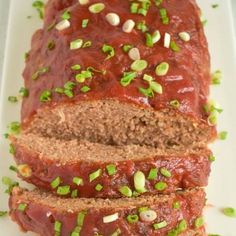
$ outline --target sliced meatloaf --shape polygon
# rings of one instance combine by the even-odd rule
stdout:
[[[24,98],[21,114],[24,133],[31,133],[40,134],[46,137],[55,137],[66,140],[83,139],[93,142],[111,145],[128,145],[133,144],[176,149],[184,149],[205,144],[212,141],[216,135],[215,127],[208,119],[209,114],[203,109],[207,102],[210,80],[209,53],[200,18],[200,12],[194,0],[143,1],[95,0],[85,1],[89,4],[80,4],[78,0],[49,0],[46,9],[44,26],[34,34],[31,47],[24,72],[25,87],[29,90],[29,96]]]
[[[32,134],[22,135],[17,139],[13,139],[13,144],[15,151],[15,159],[18,165],[19,176],[27,181],[36,185],[56,192],[60,195],[60,190],[63,185],[71,188],[64,195],[68,196],[75,194],[75,189],[79,197],[100,197],[105,198],[110,197],[131,196],[138,193],[169,193],[177,190],[201,186],[206,186],[210,170],[210,158],[212,154],[208,149],[201,149],[193,151],[179,152],[167,152],[157,149],[149,147],[135,145],[117,146],[112,146],[75,140],[66,141],[53,138],[40,137]],[[142,182],[142,189],[136,185],[138,181]],[[122,190],[125,186],[128,193],[124,194]]]
[[[24,231],[32,231],[42,236],[50,236],[57,235],[66,236],[70,235],[91,236],[97,235],[108,236],[116,236],[120,235],[125,236],[167,236],[179,235],[184,236],[205,236],[204,225],[201,215],[205,202],[205,194],[203,190],[198,189],[174,194],[161,197],[154,197],[150,196],[144,197],[125,199],[125,198],[109,200],[110,199],[87,199],[83,198],[77,199],[63,199],[48,193],[35,190],[29,192],[23,189],[15,187],[9,201],[10,210],[10,214],[13,220],[17,222]]]

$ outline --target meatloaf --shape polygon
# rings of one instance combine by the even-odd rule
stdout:
[[[212,155],[210,151],[205,149],[190,152],[165,152],[158,149],[142,146],[135,145],[117,146],[112,146],[84,141],[73,140],[67,141],[37,136],[32,134],[22,135],[17,139],[13,139],[13,144],[15,151],[15,159],[17,163],[19,176],[25,180],[38,186],[55,192],[60,194],[61,185],[70,187],[69,191],[64,195],[69,196],[77,191],[79,197],[100,197],[104,198],[111,197],[111,198],[123,196],[121,189],[125,186],[129,191],[130,198],[134,189],[140,193],[168,193],[173,192],[179,189],[186,189],[199,186],[206,186],[210,170],[210,158]],[[143,191],[137,189],[135,182],[140,181],[143,177]]]
[[[204,145],[212,141],[216,136],[216,131],[213,123],[209,122],[209,111],[204,110],[209,90],[210,78],[210,68],[208,48],[200,18],[200,12],[194,0],[135,1],[105,0],[98,1],[92,0],[81,3],[77,0],[49,0],[46,6],[44,26],[33,35],[31,48],[23,75],[26,87],[29,91],[29,96],[24,98],[21,114],[22,118],[22,125],[25,133],[39,134],[45,137],[54,137],[67,140],[78,139],[85,139],[91,142],[112,145],[127,145],[132,144],[152,146],[160,148],[183,149]]]
[[[9,203],[11,211],[10,212],[12,219],[18,223],[24,231],[32,231],[37,233],[42,236],[48,236],[57,235],[66,236],[70,235],[91,236],[97,235],[110,236],[116,236],[120,235],[129,236],[173,236],[177,235],[186,236],[206,236],[201,215],[205,202],[205,194],[203,190],[198,189],[185,192],[179,192],[175,194],[159,197],[150,196],[135,198],[125,198],[109,200],[110,199],[90,199],[86,198],[74,199],[65,199],[57,197],[49,193],[43,192],[36,190],[29,192],[16,186],[13,190]]]

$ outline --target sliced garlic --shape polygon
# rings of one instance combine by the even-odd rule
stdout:
[[[133,20],[129,19],[130,20],[125,21],[123,25],[122,30],[126,33],[130,33],[133,29],[135,26],[135,22]]]
[[[103,217],[103,223],[108,223],[113,222],[117,220],[119,218],[118,213],[117,213]]]
[[[63,20],[58,23],[57,24],[55,27],[57,30],[61,31],[65,29],[70,27],[70,22],[67,20]]]
[[[135,61],[138,60],[140,60],[140,53],[138,48],[133,48],[129,50],[128,54],[130,58],[131,59]]]
[[[191,38],[189,33],[185,32],[181,32],[180,31],[179,36],[182,40],[186,42],[190,41],[190,37]]]
[[[157,213],[155,211],[151,210],[148,210],[140,212],[140,219],[145,222],[150,222],[154,221],[157,217]]]
[[[171,35],[169,33],[165,33],[164,40],[164,46],[165,48],[169,48],[170,46],[171,39]]]
[[[112,25],[112,26],[116,26],[120,24],[120,18],[118,14],[114,13],[108,13],[106,16],[106,21],[107,19],[108,23]]]

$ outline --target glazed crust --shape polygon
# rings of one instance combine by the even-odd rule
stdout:
[[[203,106],[207,101],[210,79],[210,68],[208,48],[199,16],[200,12],[194,0],[175,0],[163,1],[161,7],[167,9],[170,22],[166,25],[161,22],[158,7],[152,4],[146,16],[130,13],[129,1],[109,0],[101,0],[105,5],[105,9],[99,14],[93,14],[89,12],[88,5],[82,6],[75,0],[52,0],[47,3],[43,29],[37,30],[32,39],[32,45],[23,75],[26,87],[30,92],[29,97],[24,99],[21,113],[23,123],[29,121],[39,108],[46,106],[56,106],[61,103],[72,103],[85,100],[96,100],[112,98],[125,102],[151,107],[156,110],[168,108],[171,100],[177,99],[181,104],[179,110],[183,115],[193,116],[197,122],[206,121],[207,115],[203,110]],[[107,70],[105,75],[94,73],[93,78],[87,80],[82,84],[76,83],[73,98],[53,92],[51,102],[43,103],[39,100],[40,94],[47,89],[52,91],[57,87],[63,87],[67,81],[75,82],[76,72],[70,69],[73,64],[80,64],[83,71],[90,66],[100,70]],[[130,71],[131,59],[121,50],[124,44],[134,45],[140,50],[141,58],[146,60],[149,65],[128,87],[121,87],[120,80],[125,71]],[[135,28],[131,33],[123,33],[122,24],[130,18],[137,22],[144,20],[149,28],[148,32],[152,33],[158,29],[162,36],[161,40],[151,48],[145,45],[145,34]],[[152,75],[156,81],[163,86],[163,95],[155,94],[154,98],[148,98],[139,92],[140,87],[147,88],[148,84],[142,78],[144,73]],[[59,32],[54,28],[48,31],[48,26],[61,20],[61,16],[66,9],[70,12],[71,27]],[[76,50],[70,50],[70,42],[78,37],[83,39],[92,41],[92,46],[88,48],[83,48]],[[163,47],[163,39],[166,32],[170,33],[172,39],[182,49],[176,53],[169,48]],[[170,70],[166,76],[156,76],[155,67],[164,60],[170,64]],[[116,27],[110,25],[105,18],[106,14],[115,11],[121,18],[120,25]],[[102,52],[101,47],[106,43],[115,48],[116,54],[110,60],[105,60],[107,55]],[[42,74],[36,80],[32,80],[32,76],[40,67],[50,67],[49,72]],[[191,40],[187,43],[180,39],[178,34],[183,31],[190,32]],[[86,84],[92,89],[87,93],[80,92],[80,88]],[[81,29],[81,23],[83,19],[90,19],[87,28]],[[56,42],[53,50],[49,50],[47,46],[50,41]],[[98,1],[91,0],[90,4]]]
[[[194,223],[197,218],[201,216],[202,209],[205,203],[205,193],[201,190],[195,190],[189,192],[166,196],[153,203],[151,201],[144,206],[158,213],[157,219],[153,222],[147,222],[139,221],[133,225],[127,222],[126,218],[128,215],[139,214],[137,209],[143,205],[132,206],[132,200],[127,203],[127,207],[120,207],[118,202],[117,207],[96,207],[96,203],[88,208],[84,209],[87,213],[84,219],[84,222],[80,232],[81,236],[95,236],[97,231],[98,235],[109,236],[118,229],[121,231],[119,235],[124,236],[165,236],[172,230],[176,228],[178,224],[182,219],[186,220],[188,227],[182,234],[177,235],[186,236],[204,236],[205,232],[204,227],[196,228]],[[62,199],[50,196],[47,194],[40,193],[41,198],[33,197],[31,193],[23,190],[15,188],[9,202],[12,219],[18,223],[23,230],[35,232],[42,236],[51,236],[55,234],[54,229],[54,222],[58,221],[62,223],[61,236],[68,236],[74,229],[76,225],[76,219],[79,212],[73,208],[74,201],[81,201],[78,199],[74,200],[68,199]],[[103,217],[114,213],[118,213],[119,217],[116,221],[109,223],[103,223]],[[153,223],[159,222],[166,221],[168,226],[158,230],[154,230]],[[26,204],[27,206],[24,212],[19,211],[18,208],[19,204]],[[181,204],[180,209],[173,209],[173,203],[177,201]],[[63,212],[65,205],[68,210]],[[55,203],[51,204],[53,200]]]
[[[134,191],[134,174],[138,171],[142,171],[146,177],[146,182],[145,187],[148,193],[169,193],[174,192],[179,189],[187,189],[195,187],[202,187],[207,185],[210,172],[210,167],[211,163],[209,159],[211,152],[208,150],[203,150],[197,154],[178,154],[150,156],[129,160],[121,160],[117,161],[112,159],[103,161],[101,157],[98,161],[85,160],[79,157],[68,160],[62,156],[60,160],[47,156],[20,144],[16,140],[13,143],[15,150],[15,160],[18,165],[26,165],[30,168],[32,172],[30,176],[24,177],[20,174],[18,175],[25,180],[41,188],[54,191],[58,190],[51,187],[51,182],[58,177],[60,177],[62,186],[67,185],[71,186],[71,191],[77,189],[79,197],[87,197],[116,198],[122,196],[118,189],[123,186],[127,186]],[[149,171],[153,168],[158,168],[158,176],[151,180],[148,180]],[[98,178],[91,182],[89,180],[89,174],[101,169],[101,174]],[[116,173],[113,175],[109,175],[106,168],[110,163],[116,166]],[[166,183],[167,187],[161,191],[155,190],[155,184],[161,181]],[[83,179],[83,185],[78,186],[72,182],[74,177],[79,177]],[[160,172],[161,168],[167,169],[171,173],[171,177],[165,177]],[[98,191],[96,189],[97,183],[103,186],[102,190]]]

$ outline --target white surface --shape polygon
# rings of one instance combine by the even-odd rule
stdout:
[[[229,130],[229,138],[225,141],[219,141],[214,144],[213,149],[218,160],[213,164],[213,168],[208,189],[208,196],[209,202],[216,207],[206,209],[208,232],[219,234],[223,236],[236,236],[236,218],[232,219],[228,218],[221,214],[219,208],[227,206],[231,206],[236,208],[236,160],[235,156],[236,150],[236,112],[235,108],[236,92],[236,55],[234,46],[233,25],[230,2],[229,0],[215,0],[214,2],[209,0],[198,0],[205,16],[208,20],[206,31],[212,58],[212,70],[221,69],[224,76],[222,86],[212,87],[212,97],[216,98],[222,104],[224,111],[220,118],[219,126],[219,130]],[[31,6],[31,0],[13,0],[10,7],[9,24],[5,57],[4,72],[1,95],[0,114],[0,134],[5,133],[7,124],[12,121],[19,119],[19,106],[16,104],[12,104],[6,101],[8,96],[17,94],[22,81],[20,76],[24,66],[24,53],[29,49],[31,36],[35,29],[40,26],[40,21]],[[13,163],[11,156],[8,153],[8,144],[0,135],[0,178],[3,176],[14,176],[8,169],[9,165]],[[18,232],[18,227],[7,218],[0,218],[0,236],[22,236],[26,234]],[[7,196],[4,192],[4,187],[0,183],[0,210],[7,210]],[[211,9],[211,3],[219,3],[220,7],[216,9]],[[33,15],[32,19],[27,19],[27,15]]]

